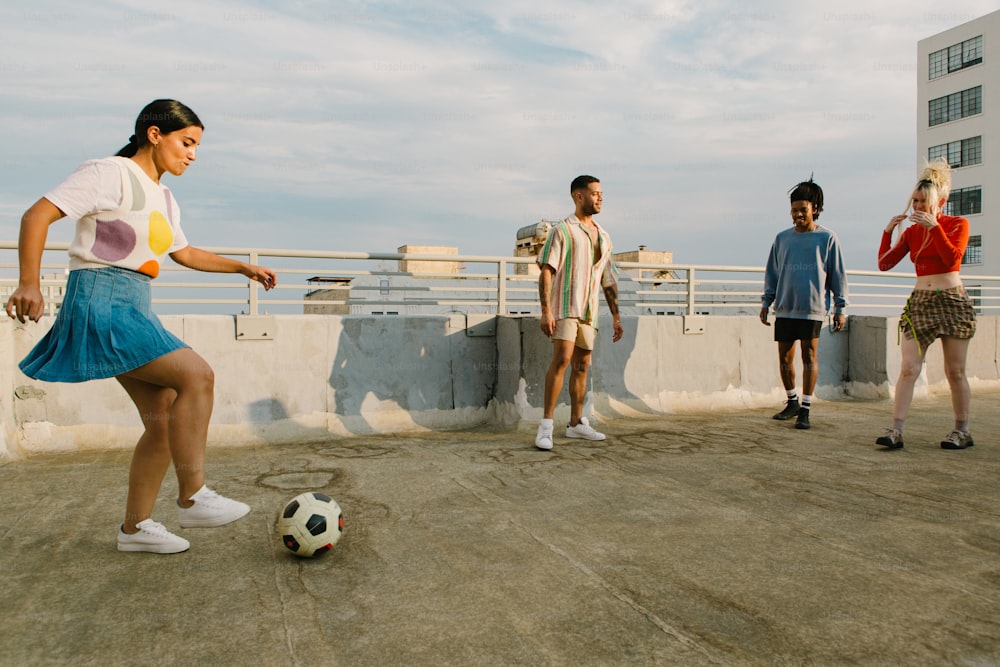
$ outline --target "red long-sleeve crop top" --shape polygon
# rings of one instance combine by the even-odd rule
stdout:
[[[969,238],[969,223],[965,218],[938,214],[937,219],[938,225],[928,230],[917,224],[908,227],[901,235],[895,246],[891,246],[891,233],[883,231],[878,257],[878,267],[880,271],[887,271],[894,268],[908,252],[915,266],[917,276],[932,275],[959,271]]]

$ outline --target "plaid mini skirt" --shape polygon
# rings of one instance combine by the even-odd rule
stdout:
[[[70,271],[63,302],[52,327],[18,365],[27,377],[50,382],[76,382],[113,377],[131,371],[165,354],[187,346],[178,338],[166,330],[151,309],[151,288],[149,276],[117,267]]]
[[[976,328],[976,312],[971,299],[962,285],[943,290],[914,290],[909,297],[899,322],[899,329],[907,339],[916,340],[919,349],[924,350],[940,336],[969,339],[974,336]]]

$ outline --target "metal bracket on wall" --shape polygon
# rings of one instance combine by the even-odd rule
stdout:
[[[274,340],[276,333],[276,322],[274,316],[263,315],[236,315],[236,340],[244,341],[247,340]]]
[[[685,335],[692,334],[704,334],[706,330],[707,320],[704,315],[696,315],[692,316],[686,315],[683,318],[683,332]]]

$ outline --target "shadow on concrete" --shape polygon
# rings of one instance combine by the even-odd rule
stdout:
[[[454,368],[466,358],[473,360],[495,359],[495,338],[467,339],[463,329],[451,329],[450,317],[435,317],[398,319],[365,317],[353,318],[345,317],[328,383],[333,391],[332,410],[349,432],[360,435],[389,430],[401,430],[408,426],[439,428],[446,412],[468,408],[485,410],[490,399],[496,373],[496,368]],[[454,339],[460,335],[462,344],[483,349],[489,354],[456,354]]]

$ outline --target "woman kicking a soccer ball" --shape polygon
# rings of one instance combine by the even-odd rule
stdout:
[[[70,247],[70,271],[63,301],[54,324],[19,366],[28,377],[49,382],[76,382],[113,377],[121,384],[137,408],[145,429],[136,446],[131,463],[125,518],[117,533],[118,550],[174,553],[187,550],[191,544],[150,518],[168,466],[173,462],[178,482],[179,523],[183,527],[222,526],[247,514],[249,505],[222,497],[204,485],[204,462],[208,428],[213,406],[214,373],[204,359],[166,330],[151,309],[150,281],[157,276],[165,254],[182,266],[203,271],[241,274],[271,290],[277,279],[272,270],[212,254],[189,245],[180,226],[178,204],[160,179],[166,173],[179,177],[195,161],[204,126],[191,109],[174,100],[156,100],[140,111],[130,142],[114,156],[85,162],[61,184],[33,204],[22,218],[18,248],[20,265],[19,285],[6,304],[7,315],[22,322],[40,320],[45,304],[40,288],[40,266],[49,224],[68,216],[77,220],[75,236]]]

